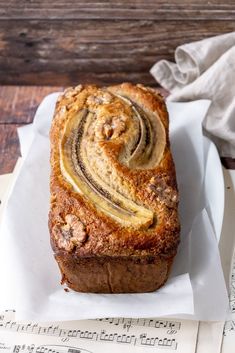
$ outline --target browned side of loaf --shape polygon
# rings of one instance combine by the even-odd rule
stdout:
[[[95,293],[99,292],[104,293],[132,293],[151,292],[162,286],[165,282],[169,273],[173,259],[165,259],[157,256],[155,257],[98,257],[90,257],[80,258],[71,254],[62,253],[55,256],[62,274],[62,283],[66,283],[73,290],[81,292],[91,292]]]

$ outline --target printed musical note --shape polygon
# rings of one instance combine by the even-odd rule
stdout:
[[[108,332],[107,330],[101,329],[100,332],[96,331],[83,330],[77,329],[62,329],[57,325],[55,326],[51,325],[47,327],[40,326],[39,324],[34,324],[28,323],[27,325],[15,322],[0,323],[0,329],[2,330],[6,329],[7,330],[23,333],[27,333],[46,336],[56,336],[62,338],[76,339],[84,340],[99,341],[108,343],[112,343],[128,345],[137,345],[149,347],[162,347],[175,350],[177,347],[177,342],[175,338],[173,339],[165,337],[162,338],[157,336],[155,337],[149,337],[146,333],[139,336],[132,334],[129,335],[124,333],[121,334],[117,332]],[[58,353],[49,351],[43,346],[35,353]],[[168,321],[165,321],[162,326],[165,328],[171,327]],[[155,327],[157,321],[150,327]],[[122,324],[125,323],[125,319],[122,319]]]
[[[153,327],[156,328],[164,328],[171,329],[180,330],[181,324],[181,322],[177,321],[160,320],[154,319],[144,319],[124,318],[103,318],[99,319],[96,320],[103,322],[104,322],[118,326],[119,325],[123,325],[123,328],[127,328],[133,326]]]
[[[43,345],[37,346],[33,345],[29,346],[22,344],[24,345],[15,345],[13,348],[12,352],[15,353],[92,353],[92,352],[81,348],[71,347],[70,347],[63,345]]]
[[[224,326],[224,330],[223,334],[224,334],[222,346],[221,351],[223,353],[227,353],[234,352],[235,342],[235,252],[234,252],[232,261],[232,265],[230,279],[230,298],[229,296],[230,302],[230,319],[226,322]]]

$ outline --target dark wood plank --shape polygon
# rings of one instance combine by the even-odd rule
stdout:
[[[20,125],[16,124],[12,124],[4,125],[0,124],[0,147],[1,145],[0,154],[0,174],[3,174],[12,172],[14,168],[15,164],[17,160],[20,155],[20,151],[17,133],[17,129]]]
[[[32,122],[35,113],[38,106],[44,97],[50,93],[62,90],[62,87],[44,87],[17,86],[0,86],[0,123],[8,124],[13,123],[24,124]]]
[[[107,84],[124,81],[139,82],[153,86],[155,82],[148,71],[154,63],[162,58],[173,60],[175,48],[180,44],[235,30],[235,21],[218,21],[214,20],[208,21],[143,21],[84,20],[78,21],[73,20],[65,21],[55,20],[51,21],[39,20],[18,20],[0,21],[0,84],[7,84],[66,85],[87,82],[94,82],[102,84]]]
[[[161,0],[150,1],[142,0],[128,1],[124,0],[114,1],[85,1],[63,0],[51,1],[45,0],[31,1],[27,0],[15,1],[10,1],[0,0],[0,19],[48,19],[52,20],[57,19],[65,20],[80,19],[97,19],[108,20],[112,19],[131,20],[143,20],[147,19],[152,20],[179,20],[183,21],[188,20],[209,20],[213,19],[222,20],[235,20],[235,4],[233,0],[224,2],[217,0],[206,1],[202,0],[195,1],[189,0],[173,0],[168,2]]]
[[[0,86],[0,174],[9,173],[13,171],[16,162],[20,154],[19,142],[16,128],[32,121],[37,108],[43,98],[48,94],[57,91],[61,91],[62,87],[38,87]]]

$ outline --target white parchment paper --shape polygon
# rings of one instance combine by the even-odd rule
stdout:
[[[0,276],[1,280],[0,305],[2,309],[15,308],[18,320],[38,320],[42,321],[63,320],[73,320],[104,317],[148,317],[167,316],[206,320],[224,320],[228,305],[226,289],[220,262],[217,241],[219,234],[215,234],[213,224],[213,215],[208,216],[208,196],[204,187],[205,168],[209,152],[202,135],[201,123],[211,102],[206,100],[184,103],[169,103],[171,145],[176,165],[178,183],[180,192],[181,243],[170,278],[161,289],[153,293],[133,294],[87,294],[70,291],[66,293],[60,283],[60,274],[51,249],[47,224],[49,205],[49,144],[48,133],[58,93],[46,97],[39,107],[33,125],[19,129],[21,148],[24,160],[7,205],[0,230]],[[220,218],[223,213],[223,207],[218,206]]]

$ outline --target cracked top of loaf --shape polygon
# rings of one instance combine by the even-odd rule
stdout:
[[[55,252],[61,251],[72,252],[80,256],[119,256],[160,255],[168,257],[174,256],[179,242],[178,195],[174,163],[171,155],[169,139],[169,124],[167,110],[162,96],[156,91],[148,87],[124,83],[116,86],[102,87],[87,85],[67,89],[58,99],[50,133],[51,145],[51,206],[49,218],[52,245]]]

